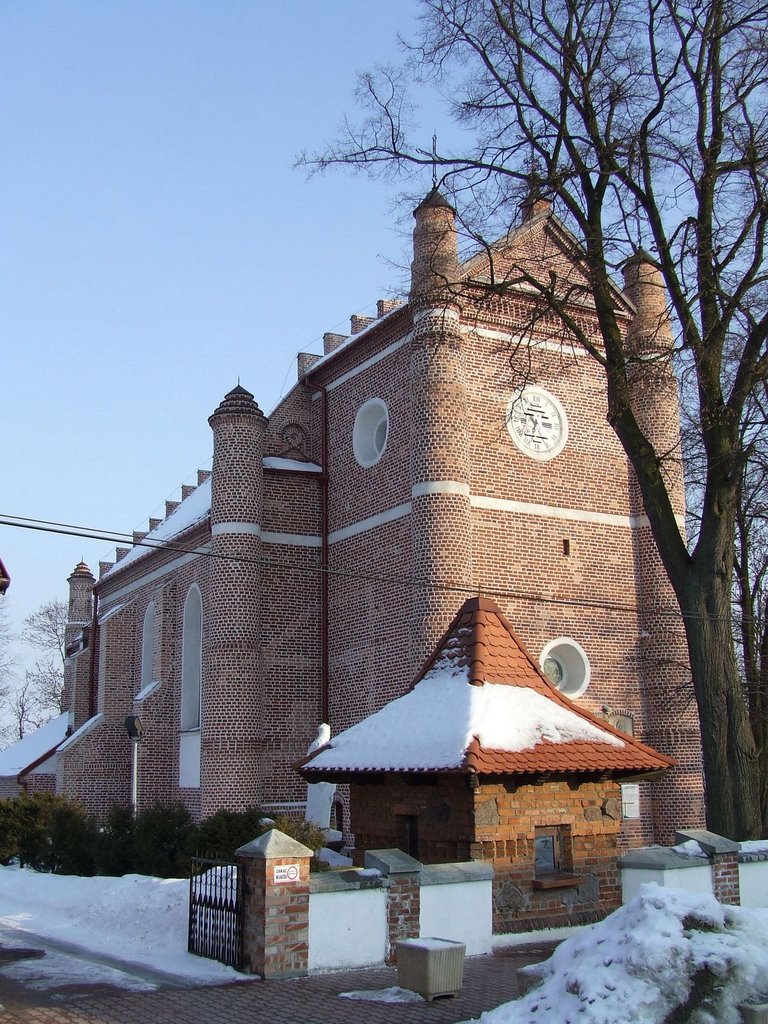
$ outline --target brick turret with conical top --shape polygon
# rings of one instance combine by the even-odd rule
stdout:
[[[638,597],[642,633],[640,649],[645,726],[642,739],[658,750],[672,754],[679,762],[673,772],[652,787],[654,833],[657,841],[671,839],[680,822],[695,825],[703,823],[700,739],[683,629],[676,611],[677,604],[646,516],[638,481],[632,476],[629,496],[637,525],[634,534]],[[624,266],[625,293],[635,309],[627,331],[626,348],[632,407],[640,428],[655,449],[680,530],[684,531],[685,502],[680,429],[678,387],[672,364],[674,345],[666,288],[660,271],[650,255],[640,249]]]
[[[454,614],[457,597],[452,589],[472,579],[468,401],[462,351],[460,285],[461,277],[454,209],[435,187],[415,210],[414,249],[410,302],[414,325],[411,346],[410,375],[411,491],[411,529],[414,577],[421,585],[413,590],[413,627],[411,632],[414,662],[420,665]]]
[[[68,578],[69,590],[67,621],[65,628],[65,652],[63,710],[69,711],[71,728],[77,728],[87,720],[91,711],[91,690],[90,669],[92,661],[89,647],[95,638],[89,636],[92,616],[94,578],[88,566],[81,560]]]
[[[263,475],[264,438],[268,422],[249,392],[238,384],[224,399],[209,419],[214,438],[211,509],[211,545],[209,603],[203,610],[204,643],[201,768],[203,817],[221,808],[241,810],[260,801],[259,741],[263,728],[263,684],[260,654],[262,525],[264,504]]]

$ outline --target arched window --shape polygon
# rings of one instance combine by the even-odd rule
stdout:
[[[152,600],[148,605],[144,617],[142,637],[140,692],[153,681],[153,657],[155,613],[155,604]]]
[[[201,682],[202,639],[202,603],[199,588],[193,583],[188,593],[184,608],[183,630],[182,668],[181,719],[181,731],[187,731],[200,728]]]

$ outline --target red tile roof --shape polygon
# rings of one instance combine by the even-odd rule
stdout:
[[[534,692],[562,709],[556,717],[562,720],[562,710],[582,721],[581,733],[588,722],[606,738],[572,739],[559,742],[541,738],[525,750],[485,749],[476,735],[467,742],[462,762],[452,769],[483,774],[605,773],[621,776],[660,772],[672,766],[674,761],[615,728],[569,699],[546,679],[495,603],[486,598],[472,598],[464,604],[412,686],[411,691],[426,677],[444,671],[465,675],[470,686],[490,684],[521,688]],[[336,742],[353,731],[348,730],[303,762],[299,770],[308,779],[330,774],[339,779],[382,770],[410,771],[419,772],[451,769],[416,763],[418,755],[406,765],[393,763],[390,768],[381,768],[381,756],[367,758],[359,753],[343,767],[341,761],[343,742],[339,744],[338,756],[322,758],[323,750],[333,751]],[[426,733],[430,727],[421,721],[412,723],[412,727]],[[368,718],[370,725],[397,701]]]

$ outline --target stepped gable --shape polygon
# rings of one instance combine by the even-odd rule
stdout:
[[[619,777],[665,771],[676,763],[577,705],[547,681],[497,606],[486,598],[472,598],[464,604],[408,693],[334,738],[299,766],[300,773],[310,781],[328,773],[339,781],[374,772],[470,772],[484,775],[560,773],[606,773]]]

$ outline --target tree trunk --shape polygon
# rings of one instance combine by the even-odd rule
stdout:
[[[729,575],[696,570],[693,564],[684,604],[684,619],[694,685],[700,720],[706,794],[707,824],[711,831],[735,840],[760,838],[760,801],[758,791],[758,756],[734,650],[730,614],[731,589]]]

